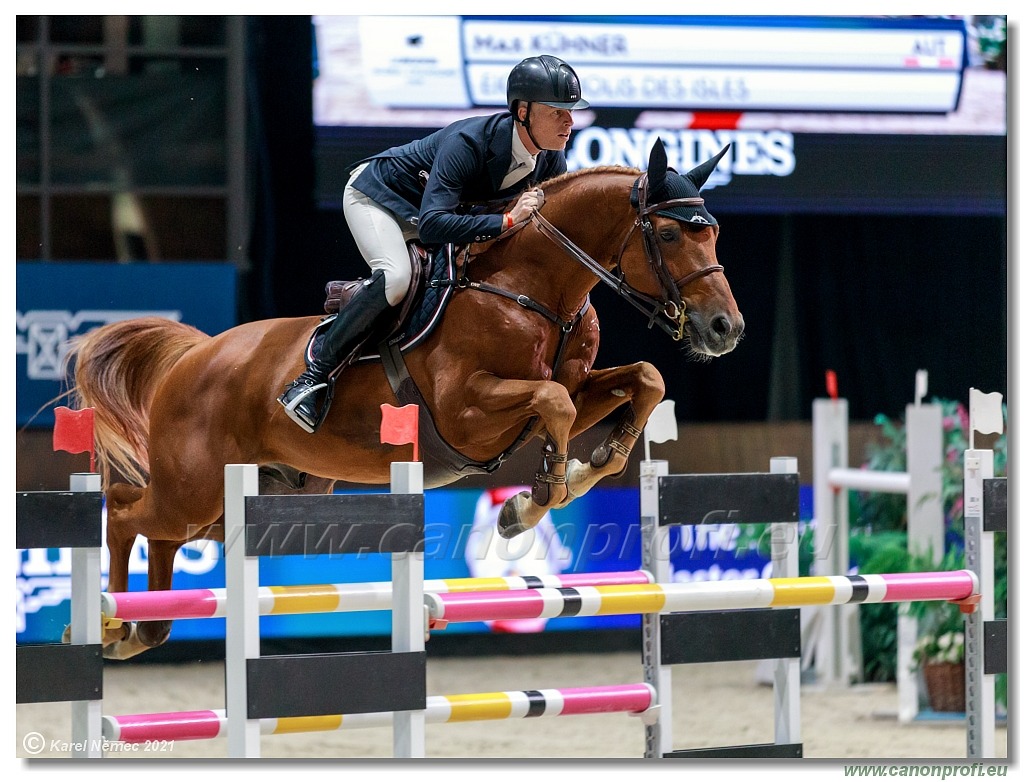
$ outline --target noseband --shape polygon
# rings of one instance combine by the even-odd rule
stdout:
[[[613,274],[587,254],[537,211],[533,212],[531,216],[540,231],[593,273],[602,281],[614,288],[619,295],[649,317],[648,327],[656,324],[677,341],[683,339],[686,320],[686,306],[680,293],[689,283],[712,273],[725,271],[722,265],[714,264],[694,271],[677,280],[672,277],[665,264],[650,215],[668,208],[679,206],[694,207],[701,206],[705,201],[699,197],[677,198],[648,205],[648,177],[646,171],[634,183],[631,198],[637,217],[623,241],[613,264],[619,274]],[[661,298],[649,296],[628,284],[621,266],[621,259],[636,227],[641,229],[646,257],[661,288]]]

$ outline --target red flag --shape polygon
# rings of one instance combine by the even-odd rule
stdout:
[[[418,405],[409,405],[399,408],[386,404],[381,404],[382,420],[380,434],[381,443],[397,445],[412,443],[413,447],[413,461],[418,461]]]
[[[54,412],[55,419],[53,435],[53,451],[65,451],[73,454],[88,452],[90,456],[90,471],[95,471],[94,430],[94,411],[91,407],[78,410],[73,410],[67,407],[55,407]]]
[[[826,390],[830,398],[834,400],[838,399],[838,383],[836,374],[834,370],[826,370]]]

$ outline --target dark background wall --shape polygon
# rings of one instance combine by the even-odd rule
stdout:
[[[879,412],[898,416],[913,396],[915,371],[926,368],[930,379],[929,395],[966,401],[969,388],[1007,392],[1007,224],[1005,216],[975,215],[954,200],[936,206],[932,214],[892,213],[835,214],[826,202],[820,210],[766,215],[763,208],[732,212],[716,207],[712,190],[707,203],[723,225],[717,251],[747,322],[747,335],[734,353],[710,362],[691,362],[663,333],[646,330],[640,315],[602,288],[593,296],[604,323],[600,360],[606,366],[646,359],[658,365],[682,421],[809,420],[812,398],[824,395],[824,371],[836,370],[841,394],[849,398],[853,419],[869,419]],[[244,319],[320,312],[325,281],[359,277],[366,272],[338,209],[317,205],[315,144],[310,85],[313,68],[310,17],[254,17],[249,23],[252,128],[257,176],[253,242],[254,270],[245,281]],[[955,166],[956,160],[935,159],[935,166]],[[963,170],[965,189],[972,180],[971,171]],[[821,170],[824,181],[835,173]],[[863,166],[875,163],[866,155]]]

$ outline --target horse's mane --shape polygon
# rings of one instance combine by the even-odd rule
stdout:
[[[556,188],[582,177],[604,174],[631,174],[635,176],[639,176],[641,172],[637,169],[625,166],[617,165],[603,165],[590,168],[586,168],[564,173],[546,180],[542,183],[542,187],[547,188]]]
[[[604,165],[580,169],[555,176],[541,182],[540,186],[550,193],[562,192],[567,187],[581,178],[599,176],[603,174],[640,176],[641,172],[637,169],[631,167],[618,165]],[[474,257],[483,255],[498,242],[505,242],[513,240],[519,228],[523,227],[524,223],[515,228],[511,237],[504,236],[471,245],[471,253]]]

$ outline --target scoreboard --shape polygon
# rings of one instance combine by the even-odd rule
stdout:
[[[944,18],[804,17],[482,17],[468,16],[358,17],[358,36],[362,57],[362,76],[372,103],[390,108],[466,109],[505,106],[505,82],[510,69],[524,57],[551,53],[571,63],[580,76],[584,95],[595,108],[629,107],[702,110],[945,113],[957,109],[967,57],[967,31],[964,21]],[[326,24],[320,77],[331,79],[330,26]]]

